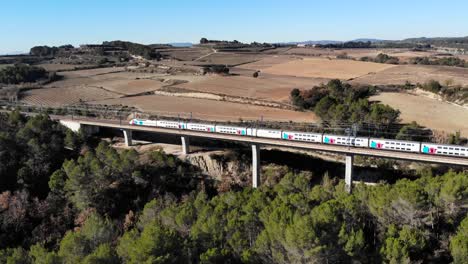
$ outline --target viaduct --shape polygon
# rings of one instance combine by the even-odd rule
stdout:
[[[211,133],[187,130],[179,130],[156,127],[133,126],[116,121],[106,120],[65,119],[57,116],[53,119],[58,119],[60,123],[74,131],[81,129],[92,132],[96,132],[101,128],[109,128],[123,130],[126,146],[132,146],[132,131],[139,131],[177,135],[181,136],[182,152],[186,155],[190,150],[189,137],[239,142],[250,144],[252,149],[252,187],[257,188],[260,184],[260,146],[275,146],[311,150],[341,154],[345,156],[345,180],[347,192],[351,192],[352,188],[353,166],[353,160],[355,155],[367,156],[394,159],[447,165],[468,166],[468,158],[444,156],[431,156],[419,153],[409,153],[393,151],[352,147],[337,145],[317,144],[305,142],[291,141],[287,141],[276,139],[261,138],[226,134]]]

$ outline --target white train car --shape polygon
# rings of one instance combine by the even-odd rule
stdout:
[[[245,127],[237,127],[220,125],[216,125],[215,128],[215,132],[218,133],[231,134],[245,136],[247,135],[247,128]]]
[[[156,121],[158,127],[170,128],[177,129],[186,129],[186,125],[184,122],[174,121],[163,120],[160,120]]]
[[[256,136],[259,137],[268,138],[281,139],[282,137],[282,132],[281,130],[263,129],[256,129]]]
[[[147,126],[157,126],[156,123],[156,121],[150,120],[137,119],[133,119],[128,123],[132,125]]]
[[[204,132],[214,133],[215,131],[215,125],[210,124],[196,123],[187,123],[186,129],[189,130],[199,131]]]
[[[311,142],[320,143],[322,142],[322,134],[318,133],[295,132],[293,131],[283,131],[282,133],[282,137],[284,140],[299,141]]]
[[[338,145],[342,145],[358,147],[366,147],[366,149],[369,145],[369,140],[368,138],[360,137],[350,137],[342,135],[336,135],[324,134],[323,137],[322,142],[325,144]]]
[[[256,137],[257,135],[257,129],[255,128],[247,128],[247,136],[249,136]]]
[[[369,143],[369,147],[371,148],[378,149],[382,149],[399,151],[412,152],[420,152],[421,145],[419,142],[409,141],[393,140],[385,139],[381,139],[371,138]]]
[[[429,143],[421,143],[421,152],[426,154],[437,155],[444,155],[453,156],[468,157],[468,147],[459,146],[453,145],[445,145]]]

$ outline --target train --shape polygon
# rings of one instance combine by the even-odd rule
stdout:
[[[420,153],[430,155],[440,155],[447,156],[464,157],[468,158],[468,147],[464,146],[440,144],[410,141],[364,137],[358,137],[339,135],[335,135],[324,133],[317,133],[259,128],[255,128],[236,126],[232,126],[216,124],[183,122],[168,120],[153,120],[133,119],[129,121],[129,125],[157,127],[182,130],[189,130],[210,133],[218,133],[249,137],[255,137],[275,139],[290,141],[298,141],[318,144],[341,145],[352,147],[377,149],[393,151]]]

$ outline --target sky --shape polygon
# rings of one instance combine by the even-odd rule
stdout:
[[[245,0],[228,1],[224,0],[80,0],[1,0],[0,5],[0,54],[28,51],[33,45],[53,45],[96,43],[109,40],[126,40],[145,44],[177,42],[198,42],[203,36],[209,39],[236,40],[244,42],[280,42],[314,40],[350,40],[358,38],[401,39],[412,37],[461,36],[468,36],[468,0],[391,0],[386,1],[376,0]]]

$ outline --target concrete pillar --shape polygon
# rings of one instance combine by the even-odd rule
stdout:
[[[124,135],[125,143],[127,147],[132,146],[132,132],[133,131],[129,130],[124,129],[123,131]]]
[[[252,147],[252,187],[255,188],[259,187],[260,185],[260,145],[256,144],[253,144]]]
[[[353,162],[354,156],[350,154],[347,154],[345,160],[345,184],[346,192],[351,193],[352,191],[352,182],[353,166]]]
[[[189,139],[190,138],[186,136],[182,136],[181,138],[182,148],[182,153],[185,155],[189,154],[190,150]]]

